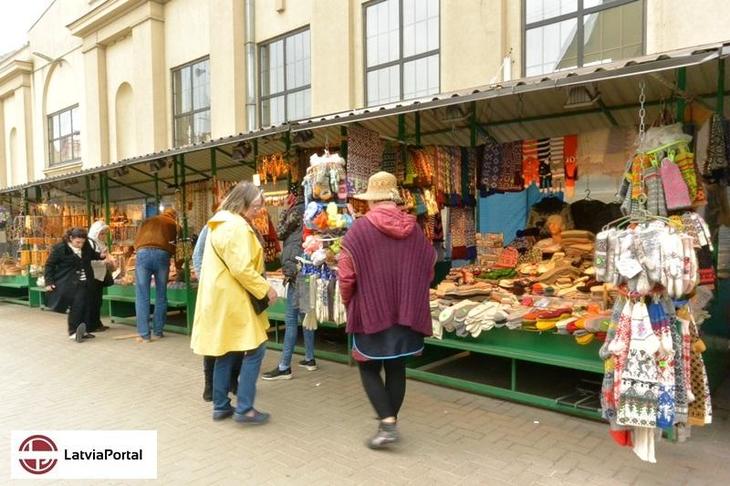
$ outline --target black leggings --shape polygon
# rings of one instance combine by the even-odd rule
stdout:
[[[405,358],[396,358],[383,360],[371,360],[359,363],[360,376],[366,393],[379,418],[396,417],[403,403],[406,387],[406,377]],[[381,368],[385,368],[385,383],[380,375]]]
[[[210,383],[212,387],[214,367],[216,358],[215,356],[204,356],[204,374],[205,384]],[[241,359],[236,361],[232,369],[230,390],[233,392],[237,391],[238,379],[242,365],[243,353],[241,353]]]

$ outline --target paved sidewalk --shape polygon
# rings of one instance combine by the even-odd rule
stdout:
[[[434,485],[531,484],[547,485],[672,484],[728,484],[730,480],[730,387],[725,387],[715,398],[715,424],[705,429],[694,428],[692,441],[684,444],[658,443],[658,465],[640,463],[631,451],[612,445],[604,424],[421,383],[410,381],[401,423],[404,442],[395,452],[369,451],[363,440],[376,429],[372,411],[361,389],[356,369],[322,360],[319,372],[296,371],[293,381],[259,383],[257,407],[273,414],[271,424],[260,428],[239,428],[232,422],[212,423],[210,405],[202,401],[202,361],[189,350],[187,337],[173,334],[149,346],[111,338],[133,331],[129,326],[115,326],[92,341],[76,345],[65,338],[65,316],[0,303],[0,437],[0,484],[9,479],[9,435],[16,429],[158,429],[158,475],[163,484],[243,484],[390,485],[405,484]],[[279,353],[268,351],[263,369],[273,368]]]

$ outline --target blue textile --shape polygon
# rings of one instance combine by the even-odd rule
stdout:
[[[193,265],[194,270],[199,280],[201,274],[202,262],[206,240],[208,232],[208,227],[206,223],[201,230],[195,245],[192,257]]]
[[[530,208],[535,204],[540,202],[546,195],[533,183],[525,191],[515,192],[495,193],[479,200],[479,213],[478,232],[483,233],[502,233],[504,237],[504,244],[507,245],[515,239],[517,231],[525,229]],[[550,195],[563,201],[563,192],[555,192]]]

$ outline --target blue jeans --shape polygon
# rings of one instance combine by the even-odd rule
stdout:
[[[154,275],[155,280],[156,298],[154,312],[154,334],[158,336],[162,335],[167,313],[167,298],[166,291],[169,274],[170,254],[162,249],[150,248],[143,248],[137,251],[135,271],[136,275],[136,299],[135,303],[137,330],[139,336],[145,339],[150,339],[149,317],[150,313],[150,296],[151,280]]]
[[[290,283],[287,288],[287,307],[285,319],[285,332],[281,359],[279,365],[279,369],[283,371],[290,368],[293,353],[297,339],[298,327],[302,322],[304,315],[300,313],[299,308],[298,295],[296,291],[296,285]],[[303,333],[305,348],[305,359],[308,361],[314,359],[314,341],[315,331],[303,329]]]
[[[238,378],[237,403],[235,413],[244,414],[253,409],[256,392],[256,384],[266,349],[265,341],[257,348],[244,353],[236,352],[230,352],[220,357],[216,357],[213,376],[213,395],[214,411],[225,411],[231,408],[230,400],[228,396],[231,382],[231,370],[237,360],[243,360]]]

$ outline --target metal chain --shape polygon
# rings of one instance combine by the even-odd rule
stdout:
[[[645,129],[645,120],[646,116],[645,103],[646,99],[645,90],[645,81],[641,80],[639,84],[640,90],[640,94],[639,99],[640,103],[639,116],[640,123],[639,124],[639,136],[640,142],[643,142],[646,134]]]

